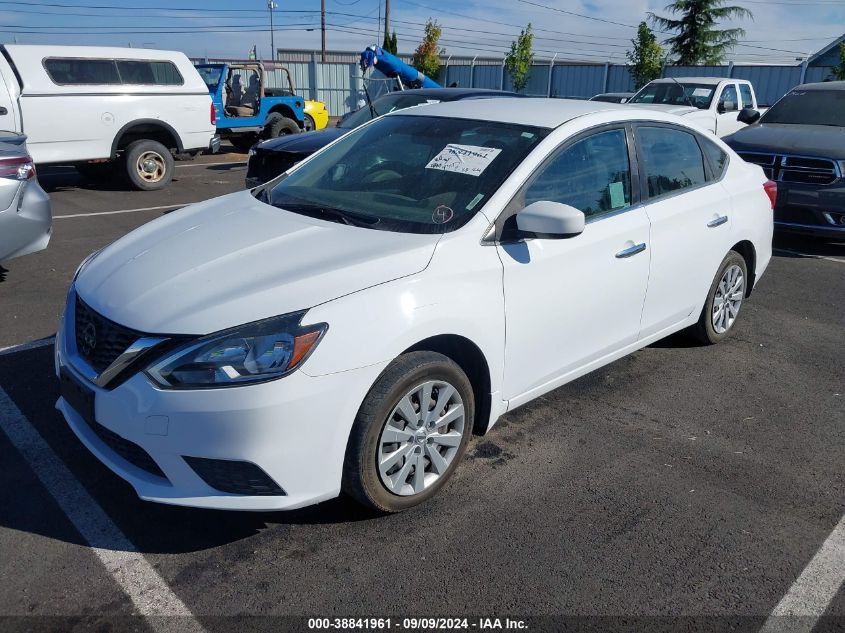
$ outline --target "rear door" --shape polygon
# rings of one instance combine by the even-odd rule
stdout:
[[[645,208],[651,223],[651,268],[642,318],[640,338],[644,338],[672,327],[692,316],[697,317],[719,265],[731,246],[731,225],[732,201],[720,181],[726,165],[727,156],[713,143],[687,129],[667,124],[643,123],[636,126],[639,155],[642,161],[641,187],[647,197]],[[711,161],[702,147],[709,153],[713,149],[722,154],[721,165],[711,167]]]

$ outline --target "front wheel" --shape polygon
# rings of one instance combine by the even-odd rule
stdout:
[[[265,122],[263,135],[265,139],[271,139],[290,134],[295,134],[301,131],[297,122],[292,119],[288,118],[277,112],[270,114]]]
[[[399,357],[384,371],[365,398],[353,426],[344,463],[343,490],[363,504],[383,512],[398,512],[422,503],[434,495],[452,475],[466,450],[473,426],[474,412],[473,390],[468,378],[458,365],[446,356],[432,352],[412,352]]]
[[[723,261],[710,287],[707,298],[698,322],[693,329],[693,333],[700,342],[708,345],[717,343],[729,336],[735,324],[747,292],[748,275],[747,266],[744,258],[735,251],[730,251]]]
[[[162,144],[152,140],[137,140],[126,146],[125,159],[126,172],[130,182],[134,188],[141,190],[156,190],[164,188],[171,182],[174,170],[174,158],[168,149]]]

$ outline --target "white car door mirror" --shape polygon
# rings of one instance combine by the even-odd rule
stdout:
[[[516,215],[516,225],[519,231],[540,239],[559,239],[571,237],[581,234],[585,228],[585,216],[583,212],[568,205],[551,201],[538,201],[529,205]]]

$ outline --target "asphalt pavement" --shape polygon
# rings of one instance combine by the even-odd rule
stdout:
[[[138,630],[309,630],[308,621],[290,617],[391,617],[393,630],[410,630],[413,617],[469,617],[469,629],[485,630],[483,618],[508,617],[534,630],[650,630],[829,631],[845,629],[845,591],[840,585],[845,556],[845,246],[778,237],[776,255],[743,311],[733,337],[716,347],[698,347],[679,335],[651,346],[553,392],[505,416],[488,435],[476,438],[452,481],[428,504],[397,516],[377,516],[342,498],[299,511],[255,514],[194,510],[145,503],[79,443],[53,407],[58,395],[49,340],[0,352],[0,614],[0,627],[10,630],[134,628]],[[245,170],[242,155],[224,154],[178,164],[174,185],[162,192],[129,192],[114,184],[83,183],[71,169],[41,170],[40,179],[53,199],[54,235],[47,251],[5,263],[0,270],[0,349],[52,336],[71,276],[84,256],[178,206],[241,189]],[[804,619],[768,619],[772,613],[808,613]]]

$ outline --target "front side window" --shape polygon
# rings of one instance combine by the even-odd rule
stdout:
[[[726,112],[737,111],[738,109],[738,100],[736,86],[732,84],[724,88],[721,94],[719,104],[722,111]]]
[[[478,212],[513,171],[548,133],[547,129],[514,124],[427,116],[390,115],[350,133],[285,176],[268,192],[258,191],[270,204],[295,213],[381,230],[418,233],[444,233],[457,229]]]
[[[564,149],[547,163],[527,187],[524,196],[524,206],[543,200],[566,204],[582,211],[588,218],[627,207],[631,205],[631,178],[625,129],[615,129],[597,133],[574,143]]]
[[[651,199],[674,192],[699,186],[706,182],[703,155],[693,134],[678,129],[665,127],[639,127],[638,132],[644,163],[648,186],[648,194]]]

